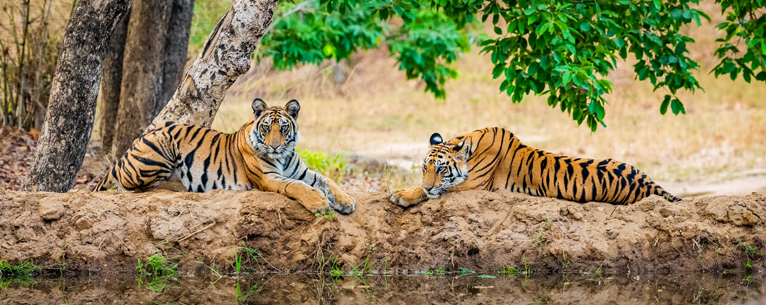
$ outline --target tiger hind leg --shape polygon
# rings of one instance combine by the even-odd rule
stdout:
[[[104,178],[92,191],[103,191],[109,189],[113,185],[132,191],[144,191],[152,189],[172,176],[175,169],[175,162],[178,157],[178,147],[170,134],[161,130],[155,130],[136,139],[131,146]]]

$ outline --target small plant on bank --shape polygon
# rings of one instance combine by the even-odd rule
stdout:
[[[508,277],[513,277],[519,275],[520,272],[519,271],[517,268],[509,266],[505,266],[505,267],[500,268],[497,273],[500,275]]]
[[[136,268],[140,276],[137,279],[139,287],[143,284],[151,291],[156,292],[160,292],[171,286],[170,281],[177,281],[177,270],[178,264],[172,261],[173,258],[167,258],[160,254],[156,254],[149,257],[144,261],[139,258]]]
[[[259,263],[259,258],[263,257],[257,249],[253,249],[248,247],[245,242],[242,242],[242,246],[237,248],[237,252],[235,252],[235,269],[237,274],[247,271],[249,269],[254,271],[256,265],[260,266]],[[239,254],[241,249],[244,253]],[[259,272],[261,268],[259,266],[258,270]],[[244,262],[243,259],[248,259]]]
[[[460,274],[458,275],[462,277],[464,276],[476,273],[476,271],[468,269],[461,267],[459,268]]]
[[[446,272],[443,268],[440,268],[436,270],[436,274],[439,276],[443,276],[447,273]]]
[[[40,267],[34,264],[31,259],[14,266],[7,261],[9,260],[4,260],[0,261],[0,288],[4,288],[11,284],[20,284],[26,286],[32,285],[38,282],[37,280],[33,279],[33,275],[41,271]]]
[[[335,219],[335,215],[333,211],[327,211],[325,212],[319,213],[315,213],[315,216],[318,217],[323,217],[327,220],[331,221]]]

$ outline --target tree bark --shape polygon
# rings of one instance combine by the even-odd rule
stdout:
[[[193,14],[194,0],[174,0],[172,5],[171,16],[168,27],[167,39],[165,49],[164,72],[162,84],[162,95],[159,99],[163,102],[153,112],[152,119],[160,112],[171,98],[181,81],[187,60],[187,56],[190,34],[190,30]]]
[[[125,47],[125,54],[122,79],[129,80],[122,84],[118,114],[116,120],[117,126],[112,147],[112,155],[116,158],[120,157],[166,104],[180,80],[186,60],[186,53],[193,10],[193,0],[137,0],[133,3],[132,17],[129,23]]]
[[[224,17],[220,19],[216,27],[205,43],[203,50],[185,75],[182,82],[167,105],[152,122],[146,130],[151,130],[167,121],[195,124],[209,127],[228,89],[236,80],[240,76],[248,71],[251,63],[250,57],[272,20],[277,0],[234,0],[231,8]]]
[[[111,34],[117,25],[128,11],[132,0],[79,0],[75,6],[65,31],[65,35],[52,85],[48,110],[35,157],[26,178],[24,189],[31,191],[44,191],[65,192],[75,186],[76,176],[81,166],[92,130],[99,87],[101,67],[108,51]]]
[[[118,25],[115,29],[112,35],[109,48],[108,55],[104,60],[101,83],[101,101],[100,110],[101,152],[102,156],[110,155],[114,136],[115,124],[119,107],[122,82],[124,52],[130,13],[128,13]]]

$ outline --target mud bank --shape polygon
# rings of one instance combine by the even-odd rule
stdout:
[[[469,304],[679,304],[731,304],[764,305],[766,301],[760,294],[766,287],[754,282],[744,283],[737,278],[707,275],[669,279],[665,276],[630,277],[618,276],[612,278],[575,275],[565,279],[560,277],[510,278],[484,279],[473,277],[435,276],[382,276],[359,278],[350,277],[330,278],[293,274],[250,278],[183,277],[164,289],[143,285],[139,286],[134,277],[127,275],[106,277],[102,276],[44,280],[31,286],[13,286],[0,289],[0,304],[232,304]]]
[[[0,258],[16,262],[29,259],[44,267],[110,272],[133,271],[136,261],[160,252],[179,261],[179,270],[191,273],[206,272],[212,264],[227,271],[233,269],[235,254],[243,243],[261,253],[260,268],[279,272],[316,271],[322,266],[323,258],[337,257],[340,268],[347,271],[367,258],[374,264],[371,270],[411,273],[415,271],[441,268],[448,271],[464,268],[491,273],[504,266],[524,267],[524,262],[537,274],[602,270],[606,274],[630,274],[744,270],[749,260],[754,272],[762,272],[766,264],[763,254],[766,240],[766,195],[704,197],[671,204],[658,197],[651,197],[631,206],[616,206],[600,203],[583,204],[504,192],[471,191],[447,195],[406,210],[388,203],[383,193],[351,193],[357,200],[357,210],[351,215],[338,215],[333,219],[316,217],[294,201],[275,193],[223,191],[207,193],[180,193],[164,190],[138,194],[114,192],[31,193],[0,190]]]

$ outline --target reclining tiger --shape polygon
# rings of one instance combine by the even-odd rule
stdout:
[[[430,198],[434,199],[445,193],[466,190],[486,190],[495,191],[501,189],[536,196],[544,196],[580,202],[598,201],[616,204],[631,204],[651,195],[659,195],[672,202],[682,200],[670,194],[651,180],[648,176],[631,165],[609,159],[599,160],[580,158],[572,158],[543,151],[526,146],[511,132],[502,128],[495,127],[478,130],[445,142],[437,132],[430,137],[431,146],[423,164],[423,184],[413,188],[393,191],[388,199],[395,204],[406,207],[420,203]]]
[[[202,126],[168,123],[139,137],[93,190],[104,191],[114,185],[124,190],[137,191],[147,191],[167,180],[175,173],[188,191],[207,192],[214,189],[241,190],[259,189],[263,191],[276,192],[296,200],[313,213],[324,213],[334,209],[347,215],[355,209],[355,200],[340,189],[334,181],[306,167],[296,152],[295,146],[299,139],[297,120],[300,108],[298,101],[292,99],[283,107],[269,107],[262,99],[255,99],[252,104],[255,120],[248,123],[232,134],[225,134]]]

